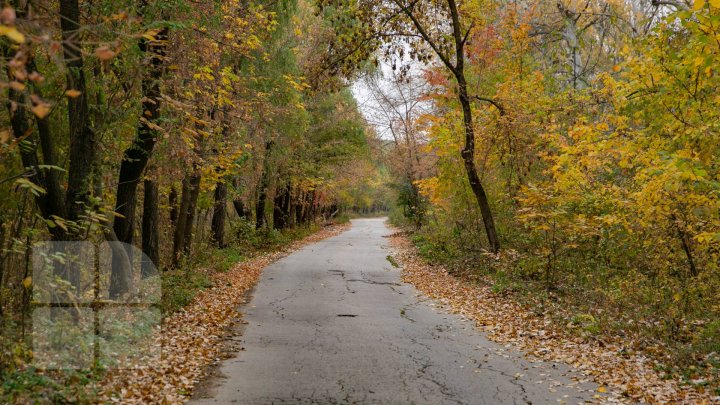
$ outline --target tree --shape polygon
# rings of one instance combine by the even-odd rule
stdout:
[[[371,38],[382,38],[387,45],[385,55],[398,55],[402,58],[407,52],[416,59],[423,61],[432,61],[431,55],[438,59],[452,76],[457,87],[457,96],[463,116],[464,146],[461,153],[467,178],[482,215],[485,231],[491,252],[499,252],[500,242],[488,196],[479,176],[475,160],[475,149],[476,137],[473,119],[473,101],[488,102],[495,106],[500,107],[498,103],[489,98],[469,93],[466,75],[466,47],[469,36],[476,25],[483,23],[481,19],[469,17],[474,12],[479,12],[485,4],[468,4],[462,11],[455,0],[436,2],[393,0],[389,3],[369,1],[363,2],[358,6],[338,0],[325,2],[321,4],[341,8],[352,18],[358,19],[368,26],[375,28],[367,36],[369,43]],[[403,42],[393,41],[397,37],[406,39],[410,44],[409,50]],[[378,19],[374,18],[367,10],[373,10],[382,16]]]

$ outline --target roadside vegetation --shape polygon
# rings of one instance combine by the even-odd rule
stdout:
[[[92,402],[98,393],[86,388],[103,379],[112,364],[96,360],[91,370],[38,370],[35,366],[33,316],[40,291],[60,300],[68,310],[52,310],[53,321],[68,315],[71,326],[83,325],[78,304],[88,304],[84,281],[96,277],[72,267],[73,255],[64,251],[45,252],[41,258],[52,273],[50,284],[39,285],[33,274],[33,245],[44,240],[132,245],[143,252],[141,265],[130,248],[113,248],[111,265],[87,308],[131,301],[153,273],[146,266],[157,268],[162,295],[156,305],[165,319],[181,312],[202,293],[227,288],[217,284],[225,272],[237,265],[277,252],[333,223],[347,221],[350,212],[370,212],[383,204],[373,185],[381,178],[372,156],[376,143],[351,94],[347,79],[355,70],[329,73],[322,51],[335,39],[324,17],[305,1],[272,2],[156,0],[145,1],[19,0],[0,3],[0,34],[3,104],[0,119],[0,402]],[[152,333],[152,324],[141,331],[129,318],[95,326],[95,334],[107,325],[141,337]],[[93,339],[67,342],[71,328],[53,336],[50,343],[63,352],[69,345],[85,351]],[[241,288],[250,288],[249,281],[232,273]]]
[[[717,70],[720,52],[717,40],[720,5],[716,2],[563,1],[473,2],[366,2],[386,5],[388,15],[398,15],[391,30],[411,36],[408,48],[385,48],[406,58],[366,84],[376,100],[370,119],[383,123],[388,145],[385,157],[397,202],[391,220],[406,229],[422,257],[447,268],[458,277],[491,286],[495,294],[508,295],[555,320],[556,324],[591,341],[620,336],[626,344],[621,354],[638,353],[655,358],[657,371],[716,396],[720,395],[720,162],[718,121],[720,81]],[[433,61],[420,68],[407,60],[426,57]]]

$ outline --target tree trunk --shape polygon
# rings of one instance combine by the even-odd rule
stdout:
[[[108,221],[104,225],[104,234],[106,241],[110,243],[111,255],[111,273],[109,291],[109,295],[110,299],[115,299],[132,290],[132,252],[128,245],[122,245]]]
[[[306,193],[305,196],[305,200],[303,203],[301,218],[301,222],[304,224],[308,223],[313,220],[315,216],[314,201],[314,190]]]
[[[168,203],[170,208],[169,217],[171,224],[172,229],[175,229],[178,217],[178,209],[177,202],[178,196],[177,189],[172,185],[168,198]]]
[[[225,234],[225,229],[227,210],[226,208],[227,204],[227,193],[228,191],[226,181],[221,181],[217,183],[214,195],[215,200],[213,210],[213,214],[211,226],[211,233],[213,242],[220,248],[224,248],[225,246],[224,238]]]
[[[195,172],[184,179],[179,213],[174,235],[173,254],[173,266],[178,267],[182,254],[189,253],[192,242],[192,234],[196,207],[199,194],[199,187],[201,178],[196,168]]]
[[[149,66],[145,69],[142,79],[142,115],[133,143],[124,153],[120,169],[116,194],[116,212],[121,215],[115,218],[114,229],[119,239],[124,243],[132,244],[133,240],[137,194],[137,187],[150,158],[156,142],[157,131],[150,126],[159,118],[161,105],[160,79],[162,75],[162,67],[165,57],[168,31],[166,27],[156,37],[156,41],[149,41],[144,38],[140,41],[140,48],[149,58]]]
[[[501,249],[492,213],[485,190],[480,180],[474,160],[475,154],[475,135],[471,104],[464,72],[465,50],[464,52],[465,40],[459,20],[460,16],[455,0],[448,0],[452,23],[456,55],[455,54],[456,64],[452,70],[457,82],[459,91],[458,96],[462,108],[465,133],[465,144],[461,153],[470,185],[478,203],[482,216],[491,252],[496,253]],[[446,58],[446,65],[450,65]]]
[[[68,98],[68,122],[70,137],[69,158],[68,183],[66,194],[68,221],[79,221],[88,207],[91,186],[90,182],[92,169],[96,156],[96,143],[95,134],[90,124],[86,81],[83,66],[82,45],[79,40],[80,18],[79,0],[60,0],[60,19],[62,34],[65,65],[67,69],[67,90],[76,90],[80,96]]]
[[[296,226],[297,224],[297,202],[293,199],[291,194],[290,199],[289,209],[288,216],[288,226],[292,228]]]
[[[263,173],[263,178],[261,181],[259,193],[257,202],[256,207],[256,229],[260,229],[264,227],[266,222],[265,213],[265,208],[267,197],[267,186],[265,180],[265,173]]]
[[[459,97],[462,107],[465,130],[465,146],[461,153],[469,182],[479,206],[491,251],[497,253],[500,249],[500,245],[495,226],[492,212],[487,195],[478,175],[474,159],[475,151],[475,139],[473,121],[470,100],[467,93],[467,86],[464,77],[461,73],[458,78],[458,82],[460,94]]]
[[[452,25],[455,56],[454,54],[455,64],[452,63],[452,57],[445,53],[441,49],[432,39],[414,14],[413,7],[403,8],[403,12],[410,18],[421,36],[431,47],[447,68],[453,73],[458,85],[458,98],[462,108],[465,133],[465,144],[461,154],[470,185],[478,203],[482,216],[490,248],[494,252],[499,252],[500,246],[492,213],[485,190],[480,180],[474,160],[475,152],[475,137],[471,104],[468,94],[467,85],[464,72],[465,53],[464,49],[469,29],[464,33],[460,21],[460,13],[455,0],[447,0]]]
[[[295,224],[298,225],[302,224],[303,220],[303,209],[305,196],[304,191],[300,190],[298,195],[297,196],[295,204]]]
[[[267,189],[269,181],[269,158],[273,145],[273,141],[267,141],[265,145],[265,152],[263,164],[263,171],[262,173],[258,191],[258,197],[256,205],[256,229],[260,229],[265,226],[266,221],[265,214],[265,208],[267,197]]]
[[[189,254],[191,250],[193,237],[194,224],[197,207],[197,202],[199,197],[201,177],[197,168],[196,168],[194,173],[190,178],[190,194],[189,203],[186,214],[187,218],[185,224],[186,229],[184,233],[183,250],[184,254]]]
[[[287,228],[289,224],[290,198],[290,186],[285,186],[278,189],[274,200],[273,215],[273,228],[280,230]]]
[[[185,237],[187,217],[186,213],[190,204],[190,177],[186,176],[183,180],[182,185],[182,191],[179,209],[177,213],[177,219],[175,222],[175,228],[173,238],[173,259],[172,263],[173,267],[178,267],[184,243]]]
[[[158,207],[159,189],[157,182],[153,180],[144,180],[144,187],[143,211],[142,224],[142,249],[146,257],[143,261],[142,270],[143,277],[155,274],[160,265],[159,236],[159,211]]]

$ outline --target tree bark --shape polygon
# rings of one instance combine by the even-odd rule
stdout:
[[[186,213],[190,204],[190,177],[186,176],[183,180],[181,198],[179,208],[177,214],[177,219],[175,222],[175,228],[173,238],[173,259],[172,263],[173,267],[177,268],[179,264],[185,238],[187,217]]]
[[[197,208],[197,202],[199,197],[201,177],[198,169],[195,167],[195,171],[190,178],[190,193],[189,204],[186,213],[187,218],[185,224],[186,229],[184,233],[183,249],[183,253],[189,254],[191,250],[193,237],[194,224]]]
[[[189,253],[192,241],[192,233],[197,201],[199,194],[200,176],[198,171],[194,168],[195,172],[184,179],[180,207],[174,235],[173,254],[173,266],[177,267],[183,254]]]
[[[265,226],[266,221],[265,214],[265,208],[267,197],[267,189],[269,181],[269,158],[273,145],[273,141],[267,141],[265,147],[265,153],[261,178],[258,191],[258,197],[256,207],[256,229],[260,229]]]
[[[68,183],[66,194],[68,221],[79,221],[88,207],[91,187],[90,181],[92,168],[96,157],[96,143],[95,134],[90,122],[86,81],[83,66],[82,46],[79,36],[80,9],[78,0],[60,0],[60,20],[62,32],[64,58],[67,71],[67,89],[77,91],[81,94],[76,97],[68,98],[68,122],[70,137],[69,158]]]
[[[169,217],[171,224],[172,229],[175,229],[178,217],[178,207],[177,203],[178,195],[176,187],[173,185],[171,188],[168,198],[168,203],[170,208]]]
[[[260,186],[258,198],[256,206],[256,229],[260,229],[264,227],[266,222],[265,213],[265,208],[267,197],[267,192],[266,175],[264,171]]]
[[[297,225],[302,224],[303,220],[303,208],[305,196],[305,193],[301,190],[300,189],[299,193],[296,198],[295,207],[295,224]]]
[[[114,228],[119,240],[132,245],[134,233],[135,214],[137,201],[137,187],[150,158],[156,142],[157,131],[151,127],[160,116],[161,100],[160,81],[163,69],[163,62],[165,58],[168,35],[168,29],[166,28],[159,33],[154,41],[150,41],[144,38],[140,41],[140,48],[149,58],[149,63],[142,77],[142,115],[133,143],[124,153],[120,169],[116,194],[116,212],[122,216],[115,217]]]
[[[470,101],[467,92],[467,87],[463,73],[458,78],[458,82],[460,93],[459,98],[462,106],[465,131],[465,145],[461,153],[469,182],[474,195],[478,203],[481,213],[488,241],[492,252],[497,253],[500,249],[500,244],[496,229],[492,212],[487,195],[478,175],[474,159],[475,153],[475,139],[472,112]]]
[[[198,168],[194,166],[192,174],[186,176],[183,182],[181,201],[173,241],[173,266],[178,267],[182,254],[189,254],[192,241],[192,235],[196,208],[199,192],[201,178]]]
[[[228,189],[225,181],[221,181],[217,183],[214,195],[214,200],[213,215],[211,223],[211,236],[213,241],[218,247],[223,248],[225,247],[225,243],[224,239],[227,210],[227,195]]]
[[[283,186],[276,191],[276,195],[274,199],[273,216],[273,228],[280,230],[287,228],[289,224],[290,212],[290,186]]]
[[[142,273],[143,277],[155,274],[160,265],[159,236],[159,211],[158,207],[159,189],[157,181],[145,179],[144,184],[143,214],[142,221],[142,249],[146,257],[143,261],[142,268]]]

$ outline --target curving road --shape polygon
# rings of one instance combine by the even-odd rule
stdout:
[[[266,269],[249,305],[244,310],[247,323],[239,340],[245,350],[220,365],[218,375],[209,380],[191,403],[256,404],[347,404],[351,403],[372,404],[576,404],[592,398],[595,386],[573,382],[575,375],[562,364],[528,362],[520,353],[491,342],[468,321],[437,308],[411,286],[400,282],[400,273],[387,259],[387,241],[383,236],[389,233],[382,219],[354,220],[350,230],[336,237],[305,247]]]

